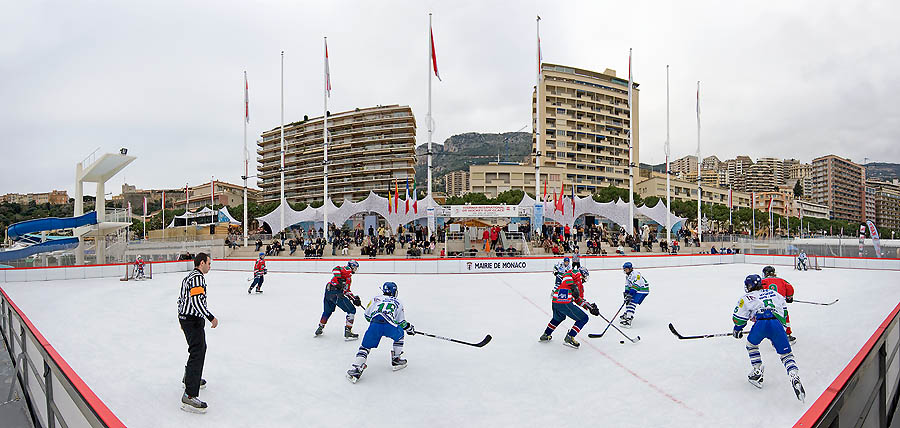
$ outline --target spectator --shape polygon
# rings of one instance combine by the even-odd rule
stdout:
[[[263,243],[261,239],[258,238],[256,242],[255,252],[259,252],[262,247]]]

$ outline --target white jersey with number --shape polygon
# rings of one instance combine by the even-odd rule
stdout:
[[[787,311],[786,300],[778,293],[774,290],[766,289],[759,289],[745,294],[739,301],[734,310],[733,316],[737,324],[742,324],[747,322],[756,318],[769,318],[773,316],[784,324]]]
[[[374,297],[367,306],[365,312],[365,319],[370,322],[377,316],[382,318],[393,326],[397,326],[401,324],[405,321],[405,315],[402,303],[397,299],[390,296],[383,295]]]
[[[639,293],[649,293],[649,284],[645,278],[638,272],[632,269],[631,273],[627,274],[626,277],[625,290],[632,289]]]

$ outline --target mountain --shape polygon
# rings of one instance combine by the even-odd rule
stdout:
[[[527,162],[532,152],[532,134],[528,132],[508,132],[499,134],[481,133],[467,133],[455,135],[445,140],[443,144],[433,144],[432,172],[434,181],[434,186],[444,188],[439,178],[450,172],[462,170],[468,170],[469,165],[486,164],[490,162],[496,162],[498,158],[502,161],[517,162]],[[417,147],[416,180],[424,189],[427,178],[427,143]]]
[[[895,163],[874,162],[866,164],[866,178],[873,178],[890,180],[891,179],[900,178],[900,164]]]
[[[665,172],[665,163],[654,165],[642,163],[640,163],[639,166],[640,169],[646,169],[658,172]]]

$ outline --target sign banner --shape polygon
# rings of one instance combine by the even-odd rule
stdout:
[[[532,228],[533,233],[537,234],[541,233],[544,222],[543,217],[543,203],[537,201],[534,206],[533,213],[533,221]]]
[[[872,240],[877,257],[881,258],[882,256],[880,245],[880,238],[875,224],[871,220],[867,220],[867,224],[869,229],[869,233]]]
[[[482,261],[480,260],[461,261],[464,265],[462,273],[479,272],[525,272],[527,267],[527,260],[514,260],[516,259],[506,260],[486,259]]]
[[[426,209],[427,217],[427,226],[428,230],[432,233],[436,230],[435,225],[435,208],[433,207],[429,207]]]
[[[518,207],[515,205],[454,205],[449,208],[451,208],[450,217],[457,217],[490,218],[511,217],[518,217]]]

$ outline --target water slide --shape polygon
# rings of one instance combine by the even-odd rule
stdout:
[[[79,244],[79,237],[62,237],[48,236],[46,241],[40,243],[38,232],[63,229],[73,229],[83,226],[97,224],[97,212],[91,212],[81,216],[66,218],[46,218],[23,221],[9,226],[6,233],[10,239],[19,243],[32,244],[24,247],[0,252],[0,262],[21,259],[36,254],[77,248]]]

